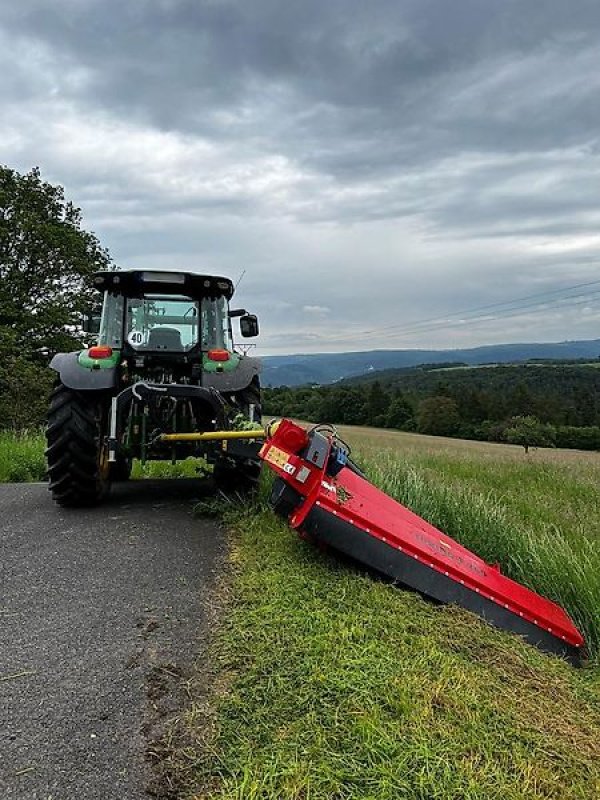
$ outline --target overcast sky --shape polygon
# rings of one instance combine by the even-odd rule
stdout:
[[[449,347],[499,342],[600,338],[600,284],[571,292],[566,303],[558,293],[546,309],[532,306],[516,317],[491,311],[486,321],[461,323],[458,312],[600,279],[600,2],[579,0],[389,0],[247,0],[208,2],[200,0],[21,0],[0,5],[0,162],[23,171],[39,164],[45,179],[62,184],[120,267],[181,268],[220,273],[236,279],[245,268],[238,301],[261,316],[260,352],[312,352],[391,347]],[[454,313],[447,324],[414,327],[414,323]]]

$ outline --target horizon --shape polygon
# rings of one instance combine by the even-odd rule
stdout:
[[[282,358],[345,355],[382,352],[444,352],[467,351],[498,347],[545,345],[558,345],[578,343],[587,343],[600,342],[600,336],[596,338],[582,339],[565,339],[557,341],[550,341],[544,340],[538,341],[530,340],[526,341],[489,343],[465,347],[449,347],[445,348],[425,347],[401,348],[374,348],[367,350],[325,351],[310,353],[303,352],[293,353],[260,353],[259,357],[269,357]]]

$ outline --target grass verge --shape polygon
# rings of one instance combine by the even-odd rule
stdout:
[[[436,607],[413,594],[376,580],[299,540],[267,509],[263,500],[251,508],[228,511],[225,520],[233,527],[231,595],[225,619],[214,643],[215,685],[210,725],[206,725],[206,698],[183,719],[188,741],[174,757],[183,784],[182,796],[244,800],[362,798],[428,800],[454,798],[473,800],[540,798],[593,800],[600,790],[600,673],[596,667],[578,671],[454,607]],[[494,506],[487,519],[483,499],[476,513],[478,522],[501,521]],[[412,481],[413,499],[430,495],[430,486]],[[438,510],[453,495],[438,494]]]
[[[600,795],[600,671],[596,663],[579,672],[488,626],[460,609],[436,606],[372,578],[299,540],[267,509],[263,498],[251,506],[228,508],[224,515],[232,531],[232,580],[220,599],[227,609],[213,645],[212,693],[208,697],[204,670],[192,690],[194,702],[165,745],[163,797],[320,800],[325,798],[490,799],[544,798],[590,800]],[[392,438],[382,440],[377,431],[361,434],[366,468],[377,484],[490,560],[498,560],[511,575],[563,603],[586,632],[593,649],[599,647],[598,533],[600,529],[599,464],[590,455],[524,459],[516,449],[436,445],[413,441],[409,454],[399,454]],[[44,436],[0,433],[0,480],[42,480]],[[155,463],[134,467],[134,477],[195,476],[200,465],[192,460],[175,465]]]
[[[44,455],[45,439],[42,431],[24,431],[19,433],[8,431],[0,431],[0,482],[22,482],[41,481],[45,479],[46,467]]]

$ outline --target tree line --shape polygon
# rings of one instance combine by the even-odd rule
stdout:
[[[600,362],[596,365],[548,363],[477,368],[387,370],[380,378],[361,377],[326,387],[275,388],[264,390],[264,414],[288,416],[315,421],[379,427],[436,435],[522,444],[526,449],[531,446],[550,446],[600,450]]]
[[[48,397],[55,375],[46,365],[56,352],[74,350],[81,346],[81,315],[92,303],[94,293],[89,278],[96,270],[111,268],[111,259],[94,234],[83,230],[81,211],[65,198],[63,187],[53,185],[43,180],[38,167],[23,175],[8,167],[0,165],[0,428],[22,429],[41,425],[45,420]]]

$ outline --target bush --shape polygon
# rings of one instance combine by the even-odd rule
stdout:
[[[557,447],[586,450],[600,450],[600,427],[595,426],[589,427],[559,426],[555,429],[555,442]]]

